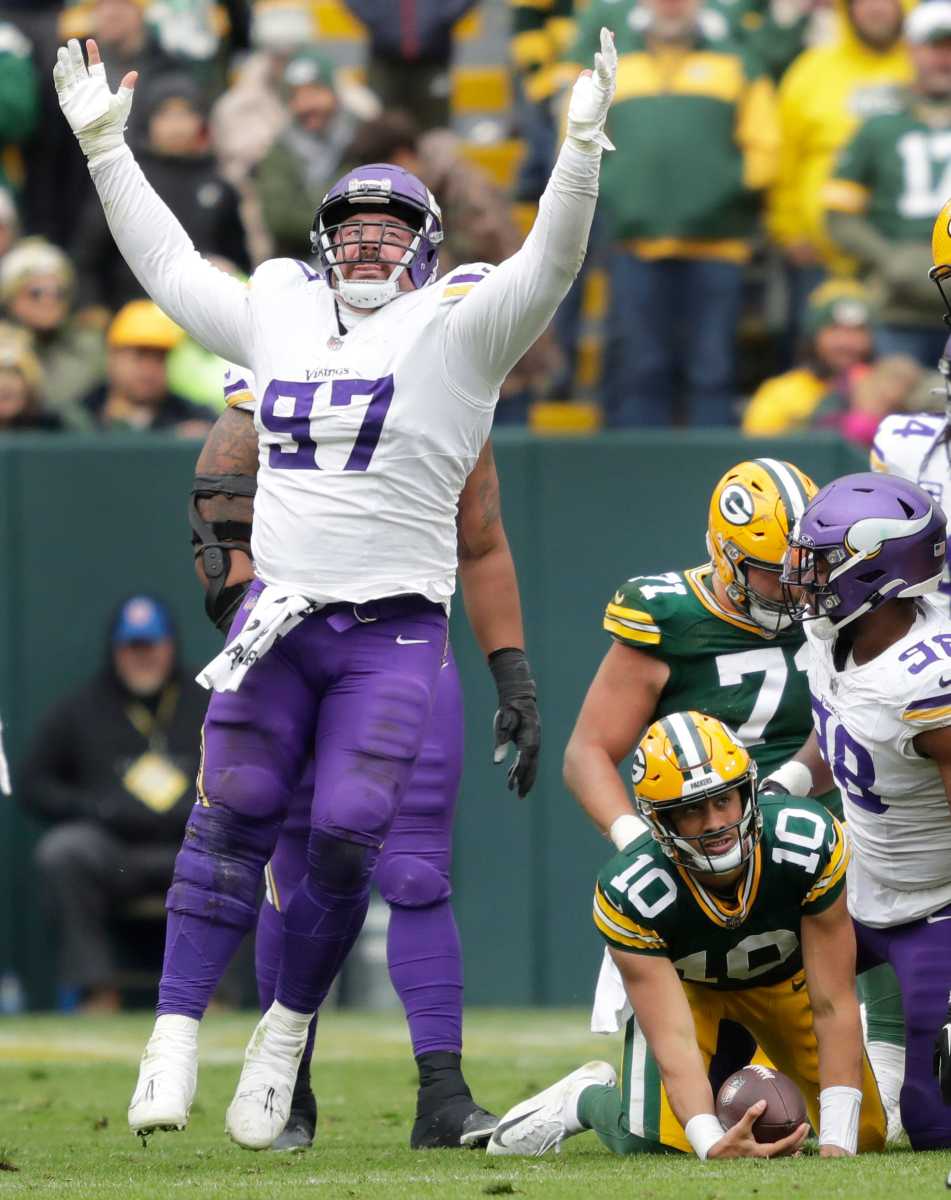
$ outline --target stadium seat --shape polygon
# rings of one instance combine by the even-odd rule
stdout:
[[[601,409],[596,403],[580,401],[552,402],[540,401],[531,405],[529,412],[529,428],[535,433],[545,435],[574,436],[590,434],[599,431],[601,423]]]

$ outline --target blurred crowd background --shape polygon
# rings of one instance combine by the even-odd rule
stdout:
[[[200,437],[220,411],[223,365],[165,318],[145,297],[112,242],[78,147],[58,109],[49,74],[57,45],[70,36],[98,38],[113,87],[129,68],[140,72],[128,137],[150,181],[178,215],[201,252],[240,276],[271,255],[306,256],[312,214],[329,184],[352,164],[388,159],[419,173],[442,203],[448,233],[442,270],[461,261],[498,261],[516,249],[529,226],[557,147],[566,92],[581,66],[590,64],[602,23],[614,30],[620,58],[617,97],[608,124],[617,152],[605,156],[600,200],[586,267],[550,329],[507,379],[497,420],[554,435],[625,426],[729,426],[760,436],[821,427],[866,445],[883,414],[940,405],[931,395],[944,338],[938,295],[928,277],[933,217],[951,193],[951,0],[629,0],[77,0],[0,0],[0,430],[164,430]]]

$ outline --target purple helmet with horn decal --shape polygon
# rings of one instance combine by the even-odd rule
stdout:
[[[399,277],[405,270],[415,288],[426,286],[436,278],[438,247],[443,238],[440,208],[429,189],[416,177],[404,169],[386,162],[359,167],[347,173],[332,186],[317,209],[311,233],[311,245],[328,284],[335,287],[344,301],[356,307],[376,308],[399,295]],[[342,225],[354,226],[366,212],[389,213],[411,227],[413,234],[407,245],[405,228],[402,224],[373,221],[365,228],[360,226],[354,236],[360,240],[359,258],[346,258],[347,264],[379,262],[384,243],[401,246],[404,252],[387,279],[345,279],[341,267]]]
[[[936,590],[945,564],[946,516],[936,502],[920,487],[904,479],[872,472],[844,476],[819,490],[789,535],[782,576],[789,609],[795,619],[812,621],[811,627],[820,637],[831,638],[848,623],[892,599],[922,595]]]

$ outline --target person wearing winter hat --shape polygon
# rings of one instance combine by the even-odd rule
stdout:
[[[810,294],[803,321],[803,342],[800,365],[780,375],[766,380],[754,394],[743,415],[742,431],[750,436],[769,436],[791,432],[809,425],[814,412],[830,388],[833,380],[857,365],[869,361],[873,356],[872,309],[868,294],[858,285],[848,281],[830,281],[821,285]]]

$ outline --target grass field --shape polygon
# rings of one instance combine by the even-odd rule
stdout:
[[[0,1195],[135,1199],[161,1197],[285,1200],[292,1197],[397,1200],[514,1195],[559,1200],[710,1200],[854,1197],[858,1200],[905,1200],[944,1195],[951,1153],[914,1154],[903,1149],[863,1159],[826,1161],[813,1157],[767,1163],[702,1164],[685,1158],[615,1158],[590,1133],[569,1141],[561,1154],[538,1160],[493,1159],[474,1151],[411,1152],[407,1147],[415,1096],[415,1073],[403,1024],[397,1015],[328,1013],[319,1036],[315,1081],[320,1107],[318,1139],[312,1151],[292,1154],[252,1153],[235,1148],[223,1134],[223,1116],[238,1073],[244,1043],[254,1024],[253,1014],[210,1016],[202,1026],[200,1090],[186,1133],[156,1135],[144,1147],[127,1131],[125,1112],[139,1054],[150,1024],[148,1017],[0,1019]],[[583,1012],[519,1011],[472,1012],[467,1017],[467,1076],[479,1101],[499,1112],[588,1059],[617,1057],[616,1041],[586,1034]]]

